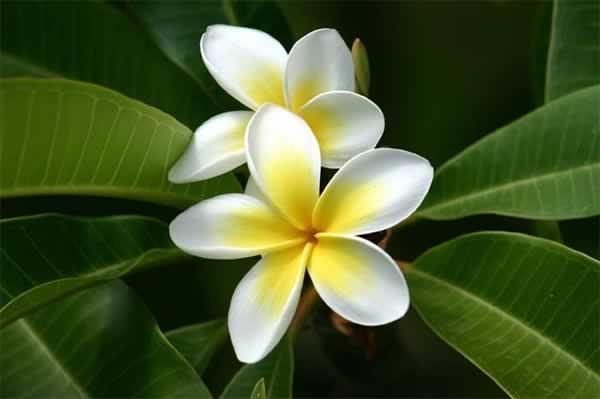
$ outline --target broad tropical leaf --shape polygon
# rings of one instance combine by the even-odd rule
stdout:
[[[537,219],[557,220],[584,217],[600,214],[600,120],[597,113],[600,108],[600,86],[595,86],[574,93],[552,102],[477,142],[442,166],[434,177],[433,186],[420,211],[420,215],[433,219],[453,219],[480,213],[492,213]]]
[[[180,0],[153,2],[138,0],[134,0],[127,3],[132,15],[136,17],[167,56],[197,82],[202,87],[206,87],[205,91],[216,97],[218,102],[237,108],[241,107],[222,89],[218,86],[202,62],[199,47],[200,38],[208,26],[216,24],[236,25],[258,29],[269,33],[284,44],[291,45],[292,37],[286,20],[278,6],[274,1],[264,0],[258,0],[250,2],[243,0]]]
[[[549,101],[573,92],[579,89],[600,84],[600,22],[600,2],[585,0],[554,0],[553,17],[546,75],[546,100]]]
[[[186,359],[194,368],[199,375],[202,375],[214,354],[223,344],[228,335],[227,325],[225,320],[215,320],[209,322],[187,326],[172,330],[166,333],[166,337],[171,343]]]
[[[192,129],[211,116],[226,109],[218,101],[214,93],[219,93],[215,88],[200,86],[167,58],[146,33],[133,24],[128,18],[107,2],[91,1],[66,2],[22,1],[5,1],[0,3],[0,76],[27,76],[60,77],[96,83],[110,88],[154,106],[172,115]]]
[[[422,255],[406,273],[411,291],[411,300],[425,321],[445,340],[484,371],[513,397],[595,398],[600,396],[600,336],[597,331],[600,320],[600,262],[554,242],[514,233],[485,232],[467,235],[441,245]]]
[[[250,397],[254,389],[257,382],[263,377],[266,385],[266,399],[283,398],[292,398],[293,373],[294,365],[292,341],[288,336],[285,336],[275,349],[265,358],[258,363],[246,365],[239,370],[226,387],[220,398],[225,399],[246,397]]]
[[[5,325],[53,301],[102,281],[117,278],[135,270],[167,263],[185,257],[183,253],[174,247],[169,238],[167,226],[158,220],[136,216],[121,216],[101,218],[77,218],[53,214],[0,220],[0,263],[2,267],[0,278],[0,326]]]
[[[171,117],[153,108],[109,90],[90,84],[64,80],[40,79],[7,79],[0,82],[0,130],[1,148],[0,171],[0,196],[6,197],[62,194],[95,195],[143,200],[156,203],[183,207],[219,193],[239,190],[239,185],[232,175],[227,175],[204,182],[187,185],[171,185],[167,179],[168,170],[190,141],[191,131]]]
[[[546,84],[545,97],[547,101],[563,96],[584,87],[600,84],[600,25],[598,21],[600,17],[600,2],[581,0],[554,0],[552,24],[546,70]],[[600,241],[600,218],[596,217],[593,221],[583,222],[591,226],[591,229],[574,229],[567,226],[561,226],[566,243],[574,244],[589,241],[591,245],[578,245],[576,248],[599,257]]]
[[[46,306],[35,313],[0,330],[0,341],[3,349],[0,353],[0,380],[0,397],[84,398],[95,397],[152,397],[211,398],[210,393],[194,370],[163,336],[149,311],[125,284],[119,281],[113,281],[83,291]]]

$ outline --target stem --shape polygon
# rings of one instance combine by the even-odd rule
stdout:
[[[393,232],[393,230],[392,229],[388,229],[385,231],[385,235],[383,238],[378,244],[379,247],[385,250],[387,247],[391,239]]]
[[[310,285],[305,291],[302,296],[299,303],[296,313],[291,323],[290,330],[290,336],[294,339],[301,328],[310,314],[312,309],[317,302],[319,298],[318,294],[314,287],[315,286]]]
[[[409,217],[391,228],[392,230],[396,230],[419,222],[424,220],[423,218],[418,216],[414,214]]]

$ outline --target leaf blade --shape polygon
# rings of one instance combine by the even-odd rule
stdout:
[[[121,281],[113,281],[73,295],[47,306],[43,310],[0,330],[0,338],[4,343],[19,342],[0,354],[0,360],[4,366],[0,371],[3,383],[0,389],[2,396],[90,397],[110,396],[117,397],[162,397],[166,395],[211,398],[210,393],[196,373],[169,344],[158,328],[151,315],[140,300]],[[27,373],[21,372],[23,364],[27,365]]]
[[[206,369],[212,357],[216,352],[224,343],[228,335],[227,326],[225,320],[216,320],[208,322],[186,326],[166,332],[166,337],[173,345],[187,360],[201,376]]]
[[[0,283],[0,326],[4,326],[51,302],[100,282],[117,278],[133,271],[186,258],[183,254],[173,246],[169,238],[166,225],[158,220],[136,216],[97,218],[79,218],[51,214],[0,220],[0,232],[3,238],[0,245],[3,268]]]
[[[50,76],[93,82],[113,89],[152,105],[175,116],[189,127],[194,128],[213,115],[225,110],[221,104],[214,101],[215,95],[210,88],[203,88],[199,86],[165,56],[150,39],[113,6],[106,3],[93,1],[89,2],[2,2],[0,16],[0,54],[13,58],[12,68],[1,68],[1,77],[26,76]]]
[[[438,220],[453,219],[480,213],[489,213],[546,220],[558,220],[591,216],[600,213],[600,201],[598,183],[600,179],[600,122],[595,116],[600,103],[600,85],[577,92],[553,102],[493,133],[471,146],[441,167],[434,178],[432,189],[418,213],[425,217]]]
[[[90,84],[64,80],[40,79],[8,79],[0,81],[0,121],[1,133],[0,188],[2,197],[41,195],[70,194],[107,196],[143,200],[165,205],[184,207],[218,193],[239,190],[239,184],[231,174],[191,185],[174,185],[167,181],[167,170],[188,144],[192,132],[171,117],[153,108],[109,90]]]
[[[440,336],[484,371],[513,397],[557,396],[596,396],[600,391],[600,362],[596,352],[600,344],[600,338],[591,331],[597,322],[600,308],[596,294],[599,287],[600,263],[554,242],[513,233],[485,232],[464,236],[437,247],[422,255],[406,273],[409,283],[414,304],[423,318]],[[577,308],[578,312],[563,313],[570,308]]]
[[[221,24],[236,25],[261,30],[271,35],[285,44],[291,45],[292,35],[282,12],[276,2],[261,0],[250,2],[234,0],[204,1],[175,0],[168,2],[131,1],[127,5],[131,12],[166,55],[202,87],[207,87],[206,92],[216,93],[217,101],[229,107],[235,106],[240,107],[226,92],[217,85],[202,61],[199,49],[199,43],[202,35],[210,25]]]
[[[586,87],[600,84],[600,26],[597,22],[600,17],[600,4],[595,2],[572,0],[554,0],[553,18],[546,74],[546,91],[545,96],[547,102]]]
[[[266,399],[283,398],[292,398],[293,370],[294,366],[292,340],[286,335],[274,350],[265,358],[258,363],[245,365],[238,371],[224,390],[220,397],[222,399],[245,397],[249,397],[254,389],[256,383],[259,379],[264,378],[266,383]]]

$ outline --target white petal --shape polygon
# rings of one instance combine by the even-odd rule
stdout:
[[[354,68],[350,50],[336,30],[332,29],[319,29],[308,34],[295,43],[290,52],[285,71],[285,85],[286,101],[290,109],[297,111],[306,103],[317,95],[328,91],[339,90],[354,91],[355,85]]]
[[[245,151],[245,129],[253,113],[249,111],[234,111],[217,115],[204,122],[195,132],[186,150],[169,171],[169,181],[176,183],[189,183],[208,179],[228,172],[246,162]]]
[[[244,194],[257,198],[266,203],[269,203],[269,201],[258,186],[252,176],[249,176],[245,187]]]
[[[228,325],[234,349],[239,360],[248,363],[254,363],[264,358],[276,345],[284,335],[293,317],[299,301],[305,270],[306,258],[309,251],[300,246],[264,256],[246,275],[238,285],[233,295],[228,316]]]
[[[308,270],[316,290],[327,305],[347,320],[363,325],[381,325],[398,319],[406,313],[409,305],[409,294],[407,285],[401,272],[391,257],[378,247],[370,242],[358,237],[346,237],[327,234],[319,234],[317,243],[308,262]]]
[[[322,193],[313,216],[313,222],[318,231],[356,235],[367,234],[394,226],[414,212],[424,199],[430,187],[433,176],[433,169],[427,160],[415,154],[400,150],[384,148],[367,151],[353,158],[339,170]]]
[[[307,229],[311,228],[311,216],[318,197],[320,174],[320,156],[318,144],[310,128],[303,119],[281,107],[274,105],[264,105],[256,113],[249,123],[246,135],[246,143],[248,167],[253,178],[260,189],[269,200],[275,206],[298,228]]]
[[[202,257],[216,259],[232,259],[252,256],[286,248],[295,245],[304,241],[304,235],[296,230],[278,215],[277,211],[258,199],[244,194],[224,194],[198,203],[177,216],[170,225],[170,236],[174,243],[186,253]]]
[[[208,70],[222,88],[243,104],[252,109],[256,109],[265,102],[284,105],[283,82],[284,71],[287,59],[287,54],[283,46],[275,39],[266,33],[254,29],[222,25],[214,25],[208,27],[200,42],[201,53]]]
[[[323,167],[339,168],[351,158],[363,152],[374,148],[382,136],[385,124],[383,113],[377,105],[365,97],[350,91],[333,91],[318,95],[302,107],[298,114],[308,123],[319,142]]]

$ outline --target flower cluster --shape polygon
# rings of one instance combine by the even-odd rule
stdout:
[[[381,325],[402,317],[408,308],[409,294],[404,277],[391,257],[380,248],[360,236],[389,228],[399,223],[417,209],[430,187],[433,171],[428,161],[417,155],[397,149],[374,148],[384,131],[383,113],[373,102],[354,92],[354,70],[350,51],[336,30],[322,29],[310,33],[298,41],[288,55],[280,43],[265,33],[251,29],[219,25],[209,27],[200,42],[202,57],[211,75],[229,94],[254,111],[233,111],[214,116],[198,128],[187,150],[170,171],[169,177],[172,182],[194,182],[225,173],[246,162],[251,175],[244,194],[225,194],[198,203],[181,214],[171,223],[170,233],[175,244],[185,252],[205,258],[232,259],[261,255],[260,259],[236,287],[230,306],[228,324],[235,352],[242,362],[254,363],[265,357],[280,340],[290,324],[298,304],[306,270],[324,302],[344,318],[361,325]],[[321,166],[339,170],[319,195]]]

